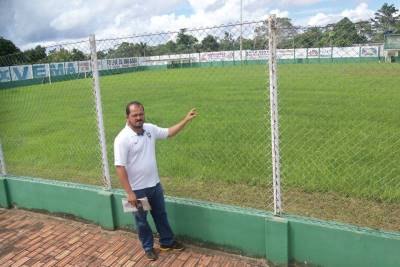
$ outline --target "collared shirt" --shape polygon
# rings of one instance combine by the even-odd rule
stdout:
[[[148,123],[144,123],[143,127],[144,131],[142,135],[139,135],[135,132],[127,125],[120,132],[115,139],[114,144],[114,150],[115,166],[124,166],[126,169],[132,190],[137,190],[154,186],[161,181],[160,180],[157,167],[155,149],[155,141],[158,139],[166,139],[168,136],[168,128],[161,128],[153,124]]]

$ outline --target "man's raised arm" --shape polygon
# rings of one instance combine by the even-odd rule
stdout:
[[[192,120],[193,118],[197,116],[197,113],[195,108],[193,108],[193,109],[189,111],[187,115],[181,121],[175,125],[169,128],[168,129],[168,137],[172,137],[174,136],[182,130],[188,122]]]

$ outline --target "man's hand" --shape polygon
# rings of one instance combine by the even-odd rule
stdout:
[[[170,137],[174,136],[184,128],[186,124],[192,120],[193,118],[197,116],[197,113],[195,108],[192,108],[187,114],[180,122],[173,126],[168,129],[168,137]]]
[[[195,108],[191,109],[188,113],[185,118],[186,121],[190,121],[195,117],[197,116],[197,113]]]
[[[127,197],[127,201],[134,207],[136,207],[137,201],[137,200],[136,196],[134,192],[129,192],[131,193],[128,193]]]

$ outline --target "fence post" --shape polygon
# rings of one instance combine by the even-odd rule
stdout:
[[[274,205],[274,215],[280,216],[282,210],[281,201],[280,174],[280,166],[279,143],[279,132],[278,109],[278,99],[277,92],[278,94],[277,81],[277,72],[276,31],[277,33],[276,16],[272,14],[269,18],[269,28],[268,32],[269,42],[269,78],[270,100],[271,128],[272,155],[273,179]]]
[[[4,158],[4,154],[2,148],[1,139],[0,141],[0,176],[3,176],[7,175],[6,168],[6,166]]]
[[[48,72],[49,83],[51,84],[52,83],[51,78],[51,74],[50,63],[46,64],[48,65],[48,69],[49,73]]]
[[[99,140],[101,148],[102,160],[103,178],[103,182],[107,190],[111,189],[111,181],[108,162],[106,144],[106,140],[104,128],[102,108],[101,102],[100,87],[97,58],[96,44],[95,35],[91,35],[89,39],[90,44],[91,56],[91,61],[93,81],[93,93],[95,97],[96,110],[97,120],[97,124]]]

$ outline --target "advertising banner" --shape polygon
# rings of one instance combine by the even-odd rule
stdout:
[[[330,48],[320,48],[319,54],[320,56],[320,58],[331,58],[332,56],[332,48],[328,47]]]
[[[78,72],[78,62],[66,62],[64,63],[65,73],[66,75],[75,74],[79,73]]]
[[[267,60],[269,55],[269,51],[267,50],[247,50],[245,51],[246,55],[246,59],[249,60]]]
[[[39,78],[43,78],[47,77],[49,73],[48,64],[35,64],[33,65],[32,66],[32,75],[34,79]]]
[[[64,67],[64,63],[62,62],[58,62],[60,63],[51,63],[49,64],[50,70],[50,76],[56,76],[65,75]]]
[[[11,76],[11,78],[13,81],[17,81],[31,79],[33,78],[32,73],[32,65],[22,65],[18,66],[10,66]]]
[[[319,48],[308,48],[307,51],[307,58],[319,58]]]
[[[358,47],[333,47],[333,57],[336,58],[344,58],[349,57],[353,58],[355,57],[359,57],[360,52],[360,48]]]
[[[0,82],[7,82],[11,81],[11,79],[10,70],[8,66],[6,67],[0,67]]]
[[[277,55],[278,59],[293,59],[294,57],[295,50],[293,49],[278,49],[277,51]]]
[[[118,58],[114,59],[108,59],[106,60],[107,64],[107,69],[117,69],[122,68],[133,67],[137,66],[137,62],[138,62],[137,58]]]
[[[361,47],[361,57],[378,57],[378,51],[379,51],[378,47]]]
[[[225,61],[233,60],[234,56],[233,55],[233,51],[221,51],[219,52],[210,52],[200,53],[200,61],[204,62],[217,61]]]
[[[295,51],[295,56],[296,60],[298,58],[307,58],[307,49],[301,48],[297,49]]]
[[[168,65],[171,60],[185,60],[190,59],[190,62],[198,62],[239,61],[241,57],[239,49],[234,51],[225,51],[182,54],[166,55],[146,57],[136,57],[124,58],[106,59],[98,60],[98,66],[99,70],[105,70],[127,68],[141,66]],[[38,79],[50,76],[57,76],[91,72],[91,64],[88,59],[87,61],[69,62],[61,62],[42,64],[25,65],[0,67],[0,82],[5,82],[25,80],[34,78]],[[383,53],[383,45],[381,50],[378,46],[356,46],[352,47],[334,47],[312,48],[278,49],[277,54],[278,59],[294,59],[317,58],[346,58],[369,57],[379,57],[379,53]],[[268,60],[269,54],[269,50],[242,50],[242,60]]]
[[[90,61],[79,61],[78,63],[78,67],[79,73],[83,73],[90,72],[91,70],[91,68]]]

